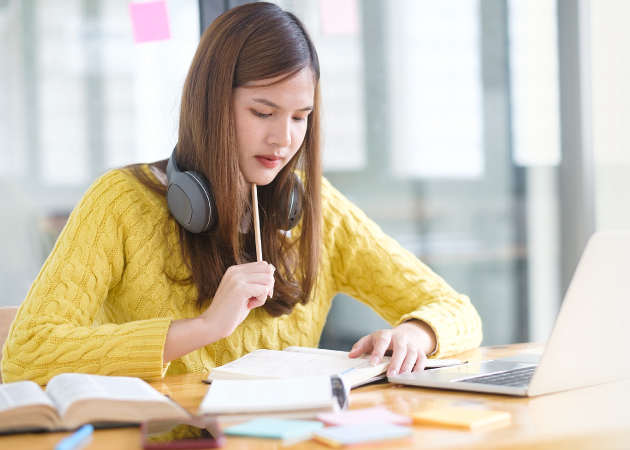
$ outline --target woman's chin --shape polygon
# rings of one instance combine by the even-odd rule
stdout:
[[[267,185],[271,183],[275,177],[265,177],[259,176],[257,177],[245,177],[246,180],[249,184],[254,183],[258,186],[263,186]]]
[[[256,185],[263,186],[270,184],[274,180],[277,175],[277,171],[267,171],[261,172],[257,171],[254,173],[244,174],[245,180],[249,183],[256,183]]]

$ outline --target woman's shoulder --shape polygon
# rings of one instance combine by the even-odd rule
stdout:
[[[99,206],[122,211],[131,208],[135,209],[139,207],[144,210],[148,209],[158,214],[168,213],[165,197],[152,190],[139,179],[136,174],[138,170],[146,175],[148,179],[155,178],[147,165],[141,165],[130,168],[126,167],[110,170],[96,179],[83,197],[82,203],[87,202],[91,203],[98,202]]]
[[[321,179],[321,186],[322,200],[324,204],[336,203],[343,202],[347,201],[347,200],[340,191],[335,188],[327,178],[323,177]]]
[[[322,211],[325,221],[329,220],[335,222],[346,216],[350,215],[361,221],[366,220],[365,213],[353,203],[324,177],[322,177]]]

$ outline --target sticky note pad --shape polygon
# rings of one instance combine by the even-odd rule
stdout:
[[[394,413],[387,409],[382,407],[374,407],[372,408],[367,408],[350,410],[333,413],[321,413],[317,415],[317,419],[329,425],[347,425],[371,422],[394,423],[394,424],[405,425],[411,424],[412,420],[410,417]]]
[[[511,416],[510,412],[484,410],[456,407],[445,407],[412,414],[411,417],[415,423],[423,424],[442,425],[467,428],[472,430],[495,425],[510,424]]]
[[[138,43],[169,39],[171,38],[167,10],[165,0],[157,1],[143,3],[130,3],[129,8],[132,22],[134,38],[134,42]]]
[[[278,419],[270,419],[261,418],[228,427],[223,431],[227,435],[231,435],[270,438],[289,440],[304,438],[309,438],[314,431],[323,428],[324,423],[317,421]]]
[[[412,428],[393,424],[373,422],[369,423],[341,426],[326,427],[313,433],[313,439],[320,442],[335,448],[341,447],[347,445],[356,445],[361,444],[405,439],[406,441],[412,434]]]

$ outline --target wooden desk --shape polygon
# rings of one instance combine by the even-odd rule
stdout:
[[[630,380],[527,399],[513,398],[503,396],[466,393],[407,387],[389,384],[367,386],[351,391],[351,408],[359,408],[383,405],[398,413],[405,414],[442,406],[467,405],[512,412],[512,424],[508,427],[477,432],[426,426],[414,426],[413,444],[395,446],[396,450],[413,449],[543,449],[563,450],[598,449],[630,449]],[[167,377],[161,381],[151,383],[158,391],[168,395],[192,412],[196,411],[208,387],[200,381],[208,374],[190,374]],[[95,431],[93,442],[86,449],[119,450],[141,450],[139,428]],[[35,434],[0,437],[0,449],[50,449],[68,433]],[[477,361],[524,353],[542,353],[543,344],[518,344],[507,346],[486,347],[468,352],[457,356],[464,360]],[[281,441],[260,439],[228,437],[225,450],[270,450],[283,448]],[[292,450],[323,450],[329,448],[313,441],[307,441],[288,447]],[[382,445],[373,448],[388,448]]]

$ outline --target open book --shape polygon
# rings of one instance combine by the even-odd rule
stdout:
[[[340,375],[346,383],[353,387],[359,386],[377,377],[383,377],[389,366],[390,358],[385,356],[378,365],[372,366],[369,361],[370,356],[366,355],[356,358],[349,358],[348,352],[292,346],[281,351],[261,349],[254,351],[228,364],[212,369],[207,379],[208,381],[219,380],[265,379]]]
[[[67,373],[54,376],[43,391],[41,387],[32,381],[21,381],[0,385],[0,433],[14,433],[35,430],[70,430],[88,423],[105,426],[109,426],[119,423],[139,423],[146,420],[184,421],[190,418],[190,414],[178,404],[161,394],[145,382],[137,378],[100,376],[96,375]]]

